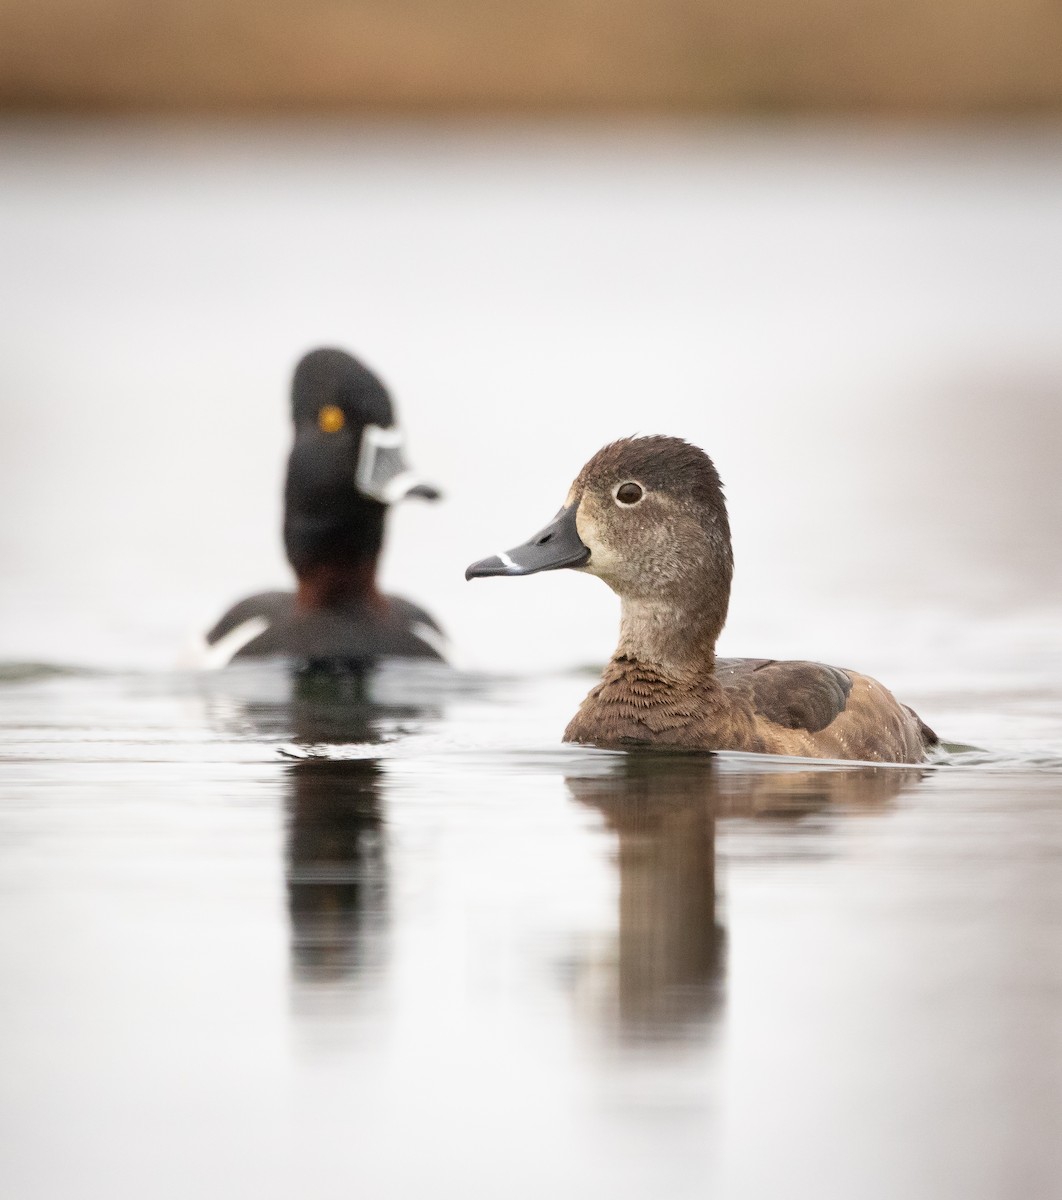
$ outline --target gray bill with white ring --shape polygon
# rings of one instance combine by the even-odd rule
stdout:
[[[480,577],[528,575],[546,570],[583,566],[590,559],[590,551],[580,539],[576,525],[576,504],[561,509],[553,521],[522,545],[474,563],[467,568],[465,574],[466,580]]]

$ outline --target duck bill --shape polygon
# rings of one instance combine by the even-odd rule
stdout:
[[[428,483],[408,467],[405,457],[402,432],[396,427],[387,428],[368,424],[363,432],[359,449],[355,480],[357,489],[363,495],[384,504],[394,504],[408,498],[420,498],[433,501],[439,499],[441,494],[435,486]]]
[[[590,551],[580,539],[576,525],[577,504],[561,509],[552,522],[523,544],[500,554],[486,558],[470,565],[465,572],[466,581],[478,577],[527,575],[547,570],[582,566],[590,559]]]

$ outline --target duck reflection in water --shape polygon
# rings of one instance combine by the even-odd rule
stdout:
[[[303,982],[338,983],[382,965],[388,933],[388,875],[385,821],[383,813],[384,771],[372,748],[401,736],[442,715],[448,685],[445,670],[428,664],[394,663],[372,669],[337,666],[297,670],[279,661],[207,676],[209,721],[227,733],[292,743],[298,748],[285,771],[285,871],[291,934],[291,968],[293,977]],[[330,746],[359,747],[360,757],[331,758],[319,749]]]
[[[288,774],[286,872],[293,975],[307,981],[338,981],[380,965],[387,926],[387,863],[380,794],[382,771],[376,760],[334,760],[319,758],[292,762]]]
[[[599,811],[616,839],[615,859],[619,875],[618,930],[615,951],[603,977],[593,966],[577,990],[592,993],[592,1016],[625,1043],[696,1038],[719,1018],[725,995],[726,935],[718,902],[716,859],[717,831],[728,819],[745,818],[791,822],[795,828],[815,814],[882,807],[921,778],[923,771],[891,767],[785,768],[742,762],[738,770],[711,755],[630,751],[603,773],[565,777],[572,798]]]
[[[319,667],[293,675],[291,717],[296,742],[306,745],[365,746],[365,758],[308,757],[294,760],[288,768],[286,871],[293,977],[305,982],[339,983],[382,967],[389,924],[387,848],[382,803],[384,771],[370,747],[392,739],[425,717],[439,715],[432,706],[410,702],[410,697],[389,696],[390,703],[380,703],[375,685],[379,676],[371,670],[327,670]]]
[[[721,999],[725,934],[716,919],[715,856],[715,813],[712,756],[697,754],[664,754],[632,751],[625,754],[608,774],[565,778],[573,799],[597,809],[616,838],[616,859],[619,875],[618,933],[612,986],[619,1031],[624,1038],[680,1036],[709,1018]]]

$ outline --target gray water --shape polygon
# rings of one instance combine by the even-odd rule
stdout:
[[[1062,953],[1062,760],[907,768],[818,765],[756,756],[644,756],[559,746],[559,721],[588,686],[586,677],[476,678],[430,668],[390,667],[371,681],[290,679],[283,666],[258,665],[209,676],[51,675],[0,687],[2,760],[0,953],[3,959],[2,1179],[12,1196],[342,1195],[1048,1197],[1062,1185]]]
[[[1062,1193],[1062,538],[1062,141],[1056,128],[352,126],[205,126],[0,124],[0,251],[5,302],[0,383],[0,1186],[15,1197],[339,1196],[1006,1198]],[[528,535],[555,511],[583,460],[607,439],[637,431],[683,434],[712,452],[728,488],[738,569],[723,653],[816,658],[874,672],[950,744],[925,768],[839,766],[747,756],[644,756],[562,746],[558,737],[615,638],[615,601],[599,583],[567,574],[465,585],[465,564]],[[304,679],[273,663],[202,675],[177,669],[183,643],[239,595],[288,580],[277,537],[288,371],[304,348],[327,341],[362,352],[394,386],[417,465],[445,487],[447,504],[393,513],[384,583],[430,606],[449,631],[460,670],[390,665],[368,681]]]

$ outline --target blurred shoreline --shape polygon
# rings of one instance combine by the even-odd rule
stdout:
[[[781,0],[733,6],[714,0],[664,0],[651,6],[642,0],[529,0],[517,6],[469,0],[459,5],[410,0],[250,4],[245,0],[202,6],[167,0],[147,7],[106,0],[87,5],[55,0],[0,3],[0,103],[5,111],[302,114],[336,113],[644,114],[864,114],[976,116],[1057,112],[1062,105],[1062,9],[1025,0],[1001,8],[988,0],[887,6],[826,0],[799,8]]]

